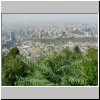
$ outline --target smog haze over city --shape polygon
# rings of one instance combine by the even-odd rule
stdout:
[[[91,23],[89,24],[93,23],[97,23],[98,21],[98,15],[96,14],[3,14],[2,17],[2,23],[5,24],[20,24],[25,23],[23,24],[28,23],[42,23],[40,24],[45,23]]]
[[[98,14],[2,14],[2,39],[3,71],[3,85],[9,85],[14,86],[19,85],[28,86],[26,85],[33,86],[78,86],[95,85],[95,87],[98,83]],[[11,69],[8,71],[7,75],[12,75],[12,77],[7,78],[5,73],[7,69],[6,68]],[[24,69],[23,73],[21,71]],[[9,68],[7,66],[9,65]]]

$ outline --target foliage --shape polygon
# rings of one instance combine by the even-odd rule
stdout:
[[[21,59],[21,58],[18,54],[15,58],[9,57],[6,56],[5,60],[4,60],[2,69],[2,73],[3,79],[2,77],[3,83],[1,84],[5,85],[5,84],[13,86],[14,85],[16,80],[18,76],[22,76],[23,77],[27,76],[29,68],[28,67]]]
[[[90,48],[90,46],[86,52],[86,53],[81,52],[81,51],[77,45],[73,50],[68,49],[70,48],[65,48],[61,47],[58,51],[56,51],[53,49],[49,49],[49,51],[45,56],[42,50],[38,52],[40,54],[39,58],[34,60],[25,58],[21,56],[17,48],[12,48],[8,54],[9,55],[2,55],[2,61],[3,65],[2,70],[2,85],[9,85],[14,86],[12,85],[21,86],[86,86],[91,85],[89,86],[94,86],[98,85],[98,50],[93,48]]]
[[[19,53],[20,53],[18,48],[16,46],[12,48],[10,48],[9,55],[13,57],[17,56],[15,55],[19,55]]]

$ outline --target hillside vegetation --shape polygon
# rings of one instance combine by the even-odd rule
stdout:
[[[90,47],[87,49],[86,53],[81,52],[81,51],[77,45],[73,50],[71,50],[68,48],[61,48],[60,50],[56,51],[55,51],[52,49],[47,53],[44,55],[43,51],[39,52],[40,57],[34,60],[25,58],[21,55],[20,54],[19,50],[15,47],[11,48],[8,54],[7,55],[3,54],[2,55],[2,85],[5,86],[97,86],[98,84],[98,50]]]

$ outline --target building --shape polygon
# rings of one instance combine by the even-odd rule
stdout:
[[[2,45],[2,47],[12,47],[10,46],[16,43],[16,41],[15,32],[11,32],[10,37],[10,39],[6,40],[5,41]]]

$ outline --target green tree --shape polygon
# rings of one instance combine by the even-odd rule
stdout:
[[[81,53],[81,51],[78,45],[77,44],[74,48],[74,51],[77,53]]]
[[[19,51],[17,47],[12,47],[14,48],[11,48],[8,54],[9,55],[3,55],[2,58],[3,56],[2,61],[2,77],[3,83],[1,84],[6,85],[6,84],[9,85],[14,86],[15,85],[15,81],[19,78],[18,77],[22,76],[20,77],[26,77],[28,75],[28,71],[29,69],[27,64],[22,61],[22,57],[19,53]]]
[[[10,56],[7,60],[6,58],[5,61],[3,64],[3,80],[6,80],[7,84],[11,86],[14,86],[15,84],[15,80],[16,82],[17,78],[22,77],[26,77],[28,73],[28,67],[22,60],[19,54],[18,56],[17,54],[16,58],[11,58]]]
[[[20,54],[20,53],[19,49],[15,46],[11,48],[10,47],[9,54],[11,57],[17,57],[15,56]]]

